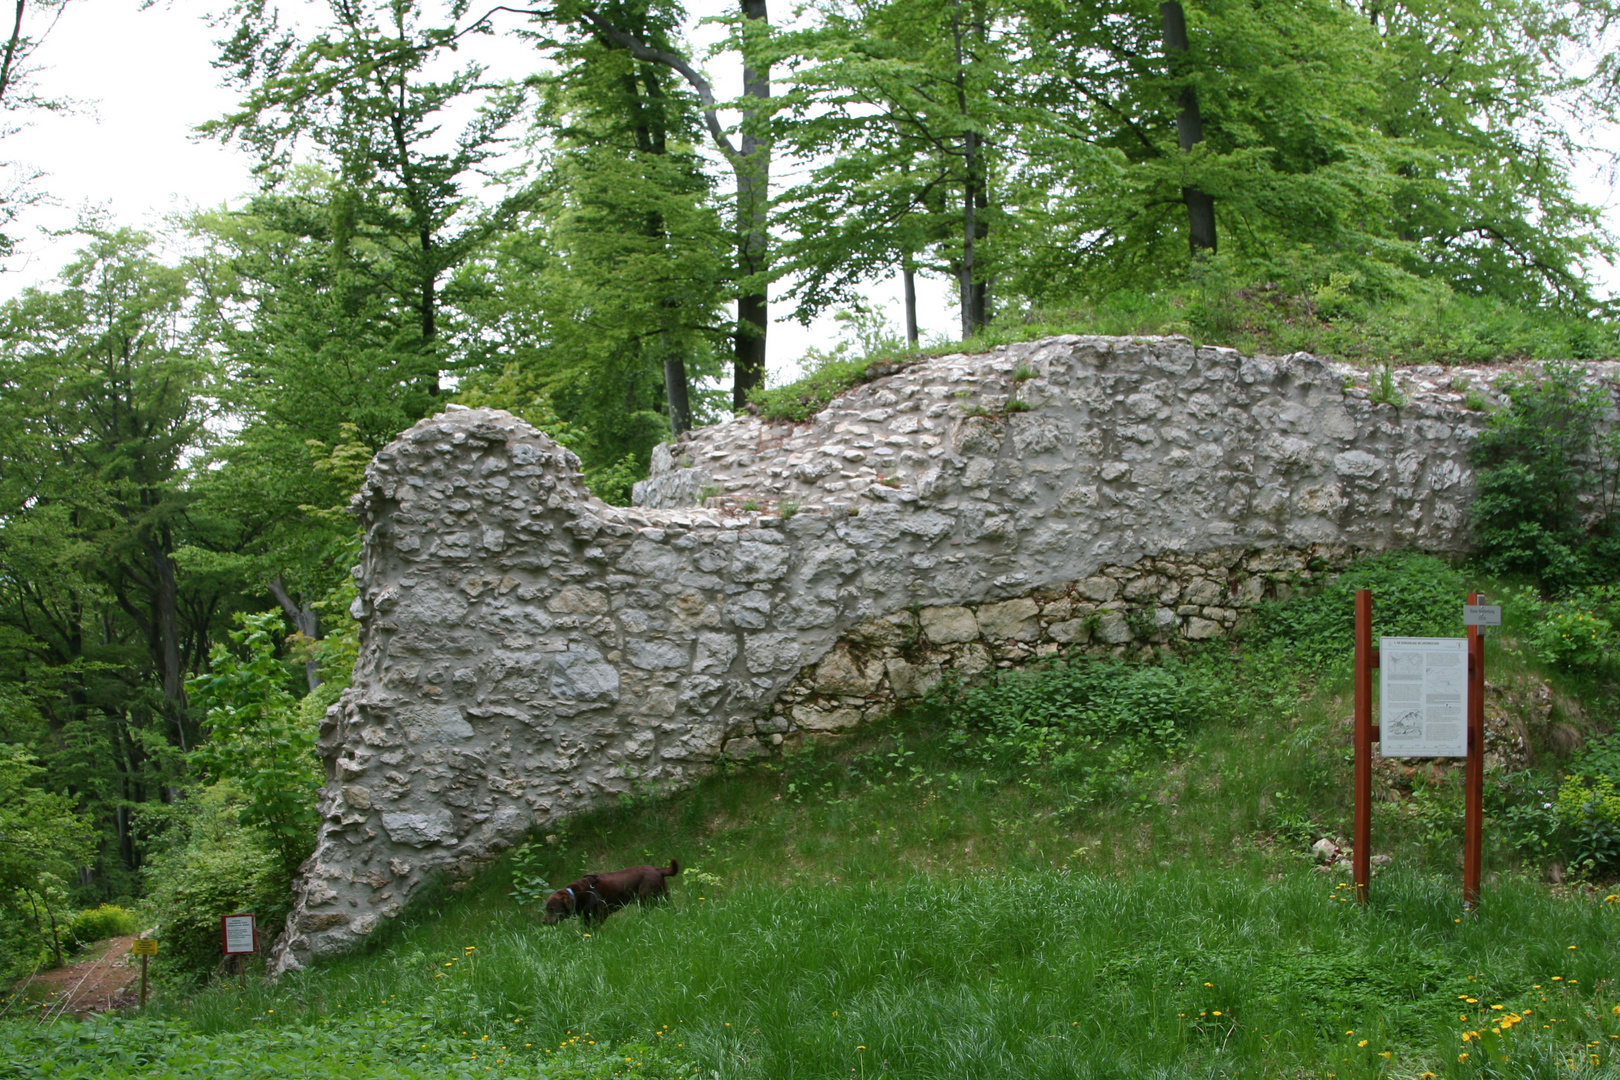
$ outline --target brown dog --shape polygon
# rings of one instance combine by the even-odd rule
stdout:
[[[576,915],[589,922],[599,920],[614,911],[633,903],[643,904],[668,897],[666,879],[679,873],[679,863],[673,859],[667,868],[643,865],[601,874],[590,874],[551,894],[546,901],[543,924],[552,925]]]

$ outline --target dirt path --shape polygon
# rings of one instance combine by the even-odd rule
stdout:
[[[57,969],[39,973],[17,989],[39,1013],[51,1015],[65,1014],[80,1016],[135,1005],[138,993],[139,965],[129,954],[133,936],[112,938],[101,944],[99,953]]]

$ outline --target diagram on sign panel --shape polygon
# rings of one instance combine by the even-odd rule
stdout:
[[[1420,710],[1411,710],[1400,713],[1386,728],[1386,737],[1396,740],[1418,739],[1422,733],[1423,718]]]
[[[1419,679],[1423,677],[1425,668],[1424,657],[1421,653],[1404,652],[1391,655],[1388,661],[1390,669],[1388,674],[1392,678],[1412,678]]]

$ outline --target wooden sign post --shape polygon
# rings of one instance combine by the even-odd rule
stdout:
[[[154,939],[138,938],[131,943],[131,952],[141,958],[140,1006],[144,1009],[147,999],[148,977],[147,972],[149,956],[158,955],[158,941]]]
[[[1479,904],[1482,857],[1484,734],[1484,656],[1480,625],[1499,625],[1501,609],[1483,606],[1477,593],[1469,594],[1465,614],[1467,639],[1380,638],[1380,648],[1373,648],[1371,591],[1364,589],[1355,593],[1354,726],[1354,809],[1352,873],[1357,901],[1366,902],[1370,878],[1370,832],[1373,742],[1392,755],[1465,757],[1464,903],[1471,908]],[[1375,668],[1381,674],[1380,723],[1372,723],[1372,681]],[[1383,723],[1393,723],[1386,739]]]
[[[221,934],[222,952],[232,974],[239,974],[243,968],[241,957],[257,951],[256,917],[250,913],[239,913],[221,917]]]
[[[1352,843],[1352,870],[1355,896],[1358,902],[1366,902],[1370,876],[1370,828],[1372,763],[1371,744],[1380,738],[1380,733],[1372,724],[1372,671],[1379,666],[1379,653],[1372,648],[1372,611],[1370,590],[1362,589],[1355,592],[1354,753],[1354,821]]]
[[[1466,907],[1473,908],[1479,904],[1482,864],[1484,724],[1483,709],[1485,693],[1483,637],[1478,623],[1467,626],[1469,665],[1467,705],[1468,751],[1465,768],[1464,900]],[[1467,603],[1473,608],[1480,604],[1480,594],[1470,592]]]

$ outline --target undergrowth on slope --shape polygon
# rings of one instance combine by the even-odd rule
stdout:
[[[854,737],[803,744],[778,761],[738,768],[679,793],[640,789],[614,809],[562,822],[477,879],[442,884],[358,954],[269,983],[228,979],[193,997],[158,1002],[147,1021],[0,1027],[0,1076],[225,1079],[294,1075],[518,1077],[1079,1076],[1595,1077],[1620,1075],[1612,1047],[1620,1043],[1620,894],[1582,884],[1555,895],[1541,880],[1549,842],[1565,840],[1549,769],[1569,759],[1572,776],[1607,776],[1618,753],[1600,737],[1583,752],[1537,735],[1540,770],[1493,771],[1488,791],[1486,899],[1473,915],[1460,909],[1457,772],[1431,768],[1375,809],[1374,851],[1391,856],[1365,907],[1352,904],[1345,869],[1318,865],[1310,844],[1349,833],[1348,595],[1359,583],[1375,587],[1381,633],[1457,633],[1465,575],[1440,560],[1390,559],[1360,566],[1329,586],[1264,611],[1246,637],[1146,663],[1075,657],[942,691],[925,707]],[[584,871],[674,858],[684,863],[669,906],[620,912],[601,925],[540,926],[536,901]],[[1516,640],[1490,639],[1487,670],[1505,686],[1563,684]],[[1591,723],[1574,701],[1549,724]]]

